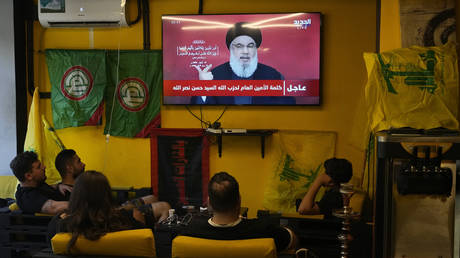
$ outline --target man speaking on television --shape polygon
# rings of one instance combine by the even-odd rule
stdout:
[[[199,80],[284,80],[284,76],[278,71],[272,67],[258,62],[258,57],[257,52],[262,42],[262,34],[259,28],[249,26],[248,22],[238,22],[227,31],[226,38],[226,45],[230,52],[229,62],[220,65],[212,69],[212,63],[202,69],[198,66],[195,66],[199,74]],[[192,104],[285,104],[295,104],[295,98],[291,97],[261,97],[239,96],[194,96],[191,100]]]

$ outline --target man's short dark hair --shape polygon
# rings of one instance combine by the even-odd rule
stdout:
[[[55,162],[55,166],[62,178],[67,174],[66,166],[72,159],[76,153],[73,149],[63,149],[56,157]]]
[[[38,156],[35,152],[29,151],[27,151],[17,155],[10,163],[10,167],[12,170],[14,174],[20,182],[24,182],[25,180],[25,174],[31,170],[32,168],[32,164],[37,161],[38,161]]]
[[[221,212],[226,212],[231,211],[236,208],[239,204],[240,200],[239,185],[235,178],[226,172],[219,172],[214,175],[209,182],[208,187],[209,201],[211,206],[214,211]]]
[[[348,160],[344,159],[343,159],[332,158],[325,161],[324,166],[326,170],[325,173],[330,176],[333,181],[337,184],[344,183],[348,182],[351,179],[352,175],[352,165]]]
[[[261,30],[258,28],[249,26],[247,25],[251,25],[247,22],[238,22],[227,31],[226,38],[226,44],[228,49],[230,49],[230,45],[231,43],[236,37],[244,35],[248,36],[252,38],[256,44],[256,46],[258,49],[262,41],[262,37]]]

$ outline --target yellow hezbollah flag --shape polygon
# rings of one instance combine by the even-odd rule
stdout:
[[[263,204],[265,209],[285,213],[296,213],[295,203],[296,199],[302,199],[318,174],[324,171],[323,162],[327,159],[334,157],[335,148],[336,134],[332,132],[294,131],[288,131],[284,130],[277,133],[272,136],[273,146],[278,146],[274,151],[274,162],[271,169],[272,173],[265,191]],[[323,192],[320,192],[317,197],[321,197]]]
[[[39,99],[38,88],[35,89],[29,113],[27,131],[24,146],[24,151],[31,151],[36,152],[40,159],[42,154],[41,147],[42,137],[40,123]]]
[[[54,129],[48,122],[42,114],[43,131],[44,135],[43,148],[42,162],[45,164],[46,168],[47,181],[49,184],[54,184],[61,181],[60,175],[55,166],[55,158],[61,150],[65,149],[65,147],[60,140],[56,134]]]
[[[46,120],[44,116],[40,117],[38,88],[36,88],[34,92],[33,98],[29,113],[28,125],[24,147],[24,151],[34,151],[42,162],[46,167],[46,174],[47,178],[46,182],[49,184],[54,184],[62,180],[55,167],[54,162],[56,156],[64,147],[52,128]],[[43,127],[41,126],[41,122],[43,122]]]
[[[442,46],[430,47],[415,46],[408,48],[402,48],[380,53],[363,53],[368,73],[368,80],[365,90],[365,98],[368,106],[369,130],[373,132],[393,128],[410,127],[420,129],[428,129],[442,127],[453,129],[458,129],[457,113],[458,105],[458,76],[456,47],[455,43],[450,42]]]
[[[368,121],[365,135],[367,141],[365,171],[363,177],[363,187],[368,189],[371,194],[374,190],[376,158],[374,143],[375,139],[373,134],[378,131],[394,128],[410,127],[418,129],[430,129],[440,127],[452,129],[458,129],[459,125],[457,118],[458,102],[458,74],[456,44],[449,41],[446,45],[430,47],[413,46],[409,48],[401,48],[379,53],[364,53],[364,59],[367,69],[368,81],[365,87],[365,98]]]

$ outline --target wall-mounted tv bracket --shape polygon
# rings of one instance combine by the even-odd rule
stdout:
[[[261,142],[261,155],[263,159],[265,155],[265,137],[268,136],[272,135],[273,133],[277,131],[278,130],[270,129],[247,129],[249,130],[243,129],[209,129],[205,132],[209,135],[215,135],[217,138],[218,147],[218,151],[219,157],[222,157],[222,136],[260,136]]]

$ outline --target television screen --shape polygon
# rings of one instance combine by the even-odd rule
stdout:
[[[163,104],[197,105],[320,105],[320,51],[321,13],[279,13],[277,14],[242,14],[220,15],[168,15],[162,17],[163,37]]]

